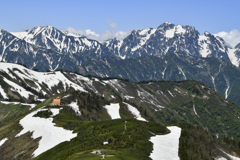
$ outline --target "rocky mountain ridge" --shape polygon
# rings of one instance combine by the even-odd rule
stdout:
[[[160,57],[169,53],[179,53],[201,57],[213,57],[222,58],[230,62],[239,68],[239,47],[233,48],[234,49],[228,47],[222,38],[213,35],[207,32],[202,35],[193,27],[189,26],[176,25],[166,22],[156,28],[152,28],[140,30],[133,30],[129,36],[122,40],[113,39],[109,40],[102,44],[95,40],[91,40],[81,36],[82,35],[67,32],[63,32],[51,26],[38,27],[22,32],[8,32],[1,29],[0,37],[1,43],[0,42],[1,59],[2,61],[26,64],[25,65],[29,68],[35,68],[41,71],[61,69],[73,70],[75,65],[82,65],[83,63],[91,58],[99,58],[107,56],[112,56],[121,59],[154,55]]]
[[[239,104],[240,102],[238,96],[240,92],[240,88],[237,86],[240,82],[240,71],[233,65],[229,62],[225,60],[212,57],[207,57],[205,58],[182,54],[170,53],[166,55],[161,57],[152,56],[140,57],[122,60],[117,59],[113,57],[104,57],[100,59],[95,59],[93,58],[81,66],[77,66],[76,71],[84,75],[90,75],[100,77],[117,77],[127,79],[134,82],[145,81],[153,80],[158,81],[162,80],[167,81],[171,81],[194,80],[201,81],[207,84],[217,91],[227,99],[232,100]]]

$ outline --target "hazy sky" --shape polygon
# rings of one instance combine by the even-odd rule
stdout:
[[[18,1],[4,0],[0,2],[1,7],[0,14],[1,22],[0,28],[10,31],[15,32],[25,29],[30,29],[36,26],[43,26],[50,25],[62,30],[66,30],[78,32],[86,35],[105,38],[113,36],[124,36],[134,29],[154,28],[165,22],[170,22],[174,24],[188,25],[193,26],[202,34],[207,31],[213,34],[218,34],[227,37],[230,39],[235,36],[238,36],[233,39],[240,37],[240,8],[239,10],[240,0],[202,0],[198,1],[188,0],[134,0],[70,0],[66,1],[60,0],[43,0],[39,1],[25,0]]]

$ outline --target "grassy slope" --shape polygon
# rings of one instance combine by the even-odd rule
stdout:
[[[165,126],[159,123],[155,123],[151,122],[150,123],[139,121],[132,119],[119,119],[115,120],[95,121],[81,121],[77,118],[70,115],[72,114],[66,110],[61,110],[60,114],[59,114],[54,118],[54,122],[59,126],[72,130],[78,134],[77,138],[73,138],[70,142],[64,142],[60,144],[48,151],[42,154],[34,159],[76,159],[80,158],[87,159],[93,159],[97,156],[89,153],[95,150],[101,150],[107,154],[114,155],[114,159],[149,159],[150,152],[152,151],[152,143],[148,141],[149,137],[153,135],[150,132],[157,134],[162,134],[169,133]],[[106,141],[110,143],[106,145],[102,145]],[[126,131],[125,128],[125,123],[126,125]]]

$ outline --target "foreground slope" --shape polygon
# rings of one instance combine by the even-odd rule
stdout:
[[[35,155],[40,155],[35,159],[46,159],[46,157],[52,159],[89,159],[99,159],[99,156],[91,153],[99,152],[107,157],[112,156],[117,159],[150,159],[151,153],[155,153],[153,149],[154,145],[149,141],[151,137],[169,133],[166,127],[160,123],[148,122],[142,120],[168,122],[176,120],[181,121],[185,121],[196,124],[205,128],[205,130],[189,124],[181,123],[172,124],[183,129],[179,142],[179,157],[205,157],[205,159],[210,159],[218,157],[226,157],[226,153],[237,156],[239,153],[238,143],[234,140],[218,139],[217,136],[222,137],[227,134],[229,137],[238,138],[238,130],[237,128],[239,120],[235,121],[234,116],[239,113],[238,106],[226,100],[212,89],[200,82],[191,81],[179,82],[156,82],[134,83],[115,79],[107,80],[92,79],[69,73],[67,77],[75,78],[79,76],[77,83],[91,85],[91,89],[86,87],[89,91],[68,90],[63,93],[55,95],[46,101],[39,104],[34,108],[26,113],[2,124],[0,128],[0,140],[2,144],[0,147],[1,155],[7,159],[15,157],[19,159],[28,159]],[[62,98],[66,104],[61,108],[49,105],[56,96]],[[63,132],[54,133],[55,127],[70,132],[69,139],[60,140],[67,136],[60,136]],[[51,133],[43,132],[49,122],[52,126],[48,128]],[[33,125],[28,125],[34,120],[41,122]],[[117,108],[113,112],[105,108],[112,107]],[[201,146],[204,150],[199,149],[195,150],[193,146]],[[59,137],[57,142],[50,136]],[[206,113],[200,109],[205,106]],[[219,105],[211,104],[213,102],[219,103]],[[140,121],[133,119],[141,117]],[[24,121],[30,117],[31,121]],[[115,118],[116,112],[120,115]],[[206,152],[211,148],[212,152]],[[214,114],[218,115],[217,120]],[[207,104],[202,106],[201,103]],[[222,123],[227,126],[225,128]]]

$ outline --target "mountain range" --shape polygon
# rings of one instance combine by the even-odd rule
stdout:
[[[213,35],[207,32],[202,35],[193,27],[189,26],[176,25],[166,22],[156,28],[152,28],[140,30],[133,30],[129,36],[122,40],[112,39],[102,43],[95,40],[91,40],[79,34],[60,31],[52,26],[38,27],[21,32],[8,32],[4,30],[0,30],[0,42],[1,61],[23,64],[29,68],[41,71],[66,70],[75,71],[84,75],[90,75],[104,77],[118,77],[128,79],[132,81],[159,80],[180,80],[191,79],[201,81],[206,83],[227,98],[240,104],[238,97],[240,90],[237,86],[239,71],[230,65],[231,64],[239,68],[240,43],[234,48],[229,48],[222,38]],[[174,53],[179,56],[172,58]],[[211,61],[209,57],[214,57]],[[180,74],[171,74],[175,72]],[[204,58],[209,59],[205,61]]]
[[[179,53],[201,57],[217,57],[229,61],[237,67],[239,67],[239,62],[240,46],[238,45],[233,49],[227,46],[223,39],[206,32],[202,36],[194,27],[188,26],[176,25],[166,22],[156,28],[152,28],[140,30],[133,30],[129,36],[122,40],[114,39],[108,40],[102,44],[95,40],[91,40],[78,34],[63,32],[51,26],[38,27],[22,32],[8,32],[2,29],[0,31],[0,42],[1,61],[25,64],[29,68],[36,68],[41,71],[61,69],[66,70],[73,70],[75,65],[81,65],[91,58],[99,58],[107,56],[111,56],[120,59],[148,56],[152,55],[160,57],[169,53]]]

